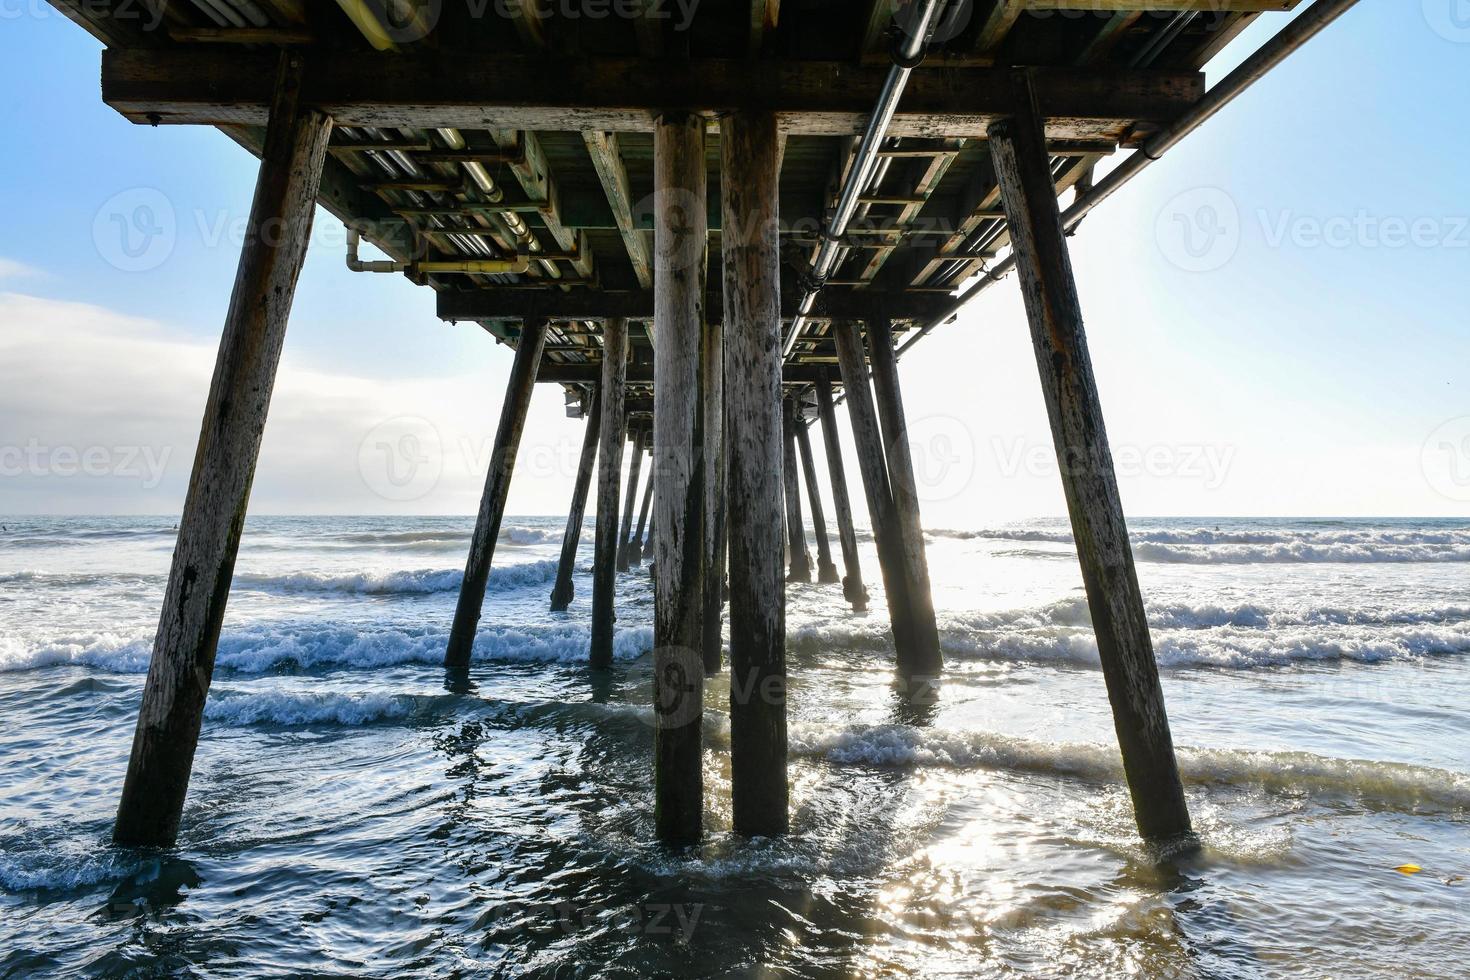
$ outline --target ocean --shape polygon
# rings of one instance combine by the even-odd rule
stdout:
[[[651,840],[651,587],[646,568],[619,577],[616,666],[604,675],[586,670],[592,529],[584,534],[571,610],[547,612],[562,518],[506,519],[468,681],[447,679],[440,665],[467,546],[470,518],[259,518],[248,520],[178,847],[163,853],[113,849],[109,840],[173,543],[171,518],[0,518],[0,976],[443,976],[1465,977],[1470,960],[1470,521],[1133,519],[1134,547],[1191,809],[1205,846],[1198,855],[1160,867],[1137,842],[1071,538],[1063,521],[929,531],[928,552],[947,666],[934,706],[919,712],[892,689],[892,650],[872,540],[860,542],[873,612],[853,615],[836,586],[792,585],[787,592],[793,834],[779,841],[731,837],[725,683],[712,681],[706,695],[706,843],[670,851]]]

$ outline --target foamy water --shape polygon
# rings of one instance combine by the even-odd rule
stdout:
[[[586,671],[591,532],[584,535],[571,610],[547,612],[562,519],[507,520],[467,684],[439,669],[468,541],[469,519],[251,519],[242,549],[178,849],[153,855],[107,844],[174,538],[170,519],[4,519],[0,556],[0,974],[258,974],[833,975],[1463,977],[1470,962],[1470,738],[1470,522],[1134,520],[1134,544],[1190,804],[1207,849],[1181,866],[1158,869],[1137,846],[1070,533],[1063,522],[931,531],[928,546],[947,669],[935,706],[919,709],[894,696],[883,600],[869,535],[862,544],[873,614],[850,614],[836,586],[792,585],[788,601],[793,835],[785,841],[742,841],[729,836],[727,686],[717,679],[706,694],[708,843],[687,853],[654,845],[651,826],[650,585],[645,569],[620,577],[616,664],[605,676]]]

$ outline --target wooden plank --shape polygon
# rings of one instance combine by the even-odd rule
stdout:
[[[544,362],[537,378],[540,383],[581,384],[596,382],[600,377],[601,369],[599,363],[558,363]],[[832,377],[833,369],[823,365],[797,362],[786,364],[782,371],[782,380],[788,384],[809,384]],[[626,371],[626,379],[629,384],[654,384],[655,374],[652,364],[629,365]]]
[[[491,287],[477,290],[445,290],[436,295],[437,315],[446,321],[519,320],[537,316],[573,321],[614,317],[651,321],[654,314],[654,293],[650,290],[568,290],[497,288]],[[866,317],[881,308],[894,320],[928,320],[941,314],[953,302],[944,293],[922,293],[828,287],[819,292],[811,319]],[[787,321],[796,315],[799,298],[792,283],[782,291],[780,316]],[[711,293],[705,298],[710,317],[717,321],[723,316],[719,293]]]
[[[697,115],[672,111],[660,116],[655,131],[655,329],[657,354],[654,365],[654,591],[655,831],[661,842],[697,841],[703,833],[702,707],[704,672],[702,656],[704,592],[703,559],[705,473],[700,375],[708,258],[708,232],[705,224],[707,184],[705,120]]]
[[[806,546],[804,521],[800,493],[800,477],[797,459],[794,410],[790,399],[783,401],[782,422],[782,469],[789,570],[786,579],[787,583],[800,582],[809,583],[812,577],[811,558]]]
[[[853,135],[861,132],[888,74],[884,68],[835,62],[777,60],[752,73],[746,59],[672,61],[649,73],[645,60],[588,58],[564,62],[549,74],[540,58],[508,56],[447,63],[430,55],[326,53],[308,81],[307,99],[346,125],[419,128],[446,127],[500,130],[652,131],[655,114],[663,110],[695,112],[712,120],[737,110],[776,111],[790,134]],[[135,122],[233,124],[263,122],[269,100],[268,61],[255,52],[181,47],[176,50],[112,49],[103,52],[103,100]],[[1121,138],[1139,122],[1168,123],[1184,112],[1203,94],[1203,75],[1197,72],[1127,71],[1033,68],[1039,98],[1048,115],[1048,136],[1060,139]],[[1013,110],[1008,71],[994,68],[918,69],[912,73],[890,130],[890,136],[980,137],[991,122]]]
[[[574,597],[573,577],[585,514],[585,508],[597,452],[601,418],[601,398],[596,397],[586,423],[583,443],[563,540],[557,575],[550,597],[550,609],[555,612],[566,611]]]
[[[1163,842],[1190,838],[1190,819],[1181,783],[1142,596],[1138,582],[1067,246],[1039,124],[1033,112],[997,124],[991,131],[993,154],[1012,233],[1018,272],[1103,671],[1139,829],[1144,838]]]
[[[652,286],[652,264],[647,240],[643,232],[635,226],[633,215],[634,202],[626,171],[619,150],[617,133],[585,132],[583,136],[594,167],[601,182],[636,278],[641,288],[648,289]]]
[[[517,453],[540,363],[547,325],[544,320],[531,320],[522,330],[506,389],[494,445],[446,651],[445,667],[463,668],[468,666],[481,613]]]
[[[982,56],[991,56],[1004,40],[1020,16],[1029,6],[1028,0],[996,0],[977,32],[974,47],[975,53]]]
[[[511,20],[523,48],[533,51],[544,51],[548,46],[544,28],[544,22],[547,15],[542,9],[542,0],[504,0],[506,5],[503,9]]]
[[[780,0],[750,0],[748,51],[749,56],[754,57],[759,56],[764,49],[767,35],[776,28],[779,18]]]
[[[114,831],[114,840],[122,845],[172,846],[177,836],[247,507],[295,288],[306,252],[333,120],[301,103],[304,63],[299,55],[282,55],[276,76],[276,93],[245,237],[223,332],[179,529]]]
[[[833,492],[834,514],[838,527],[839,542],[844,561],[844,598],[850,602],[857,613],[867,611],[870,596],[863,583],[860,561],[845,471],[835,417],[835,409],[830,380],[824,378],[816,383],[816,389],[825,450]]]
[[[593,567],[593,594],[589,664],[594,669],[608,669],[613,663],[615,632],[615,594],[619,495],[623,447],[626,429],[625,408],[625,385],[628,349],[627,322],[620,318],[608,319],[603,328],[603,359],[600,370],[600,400],[602,416],[599,453],[598,488]]]
[[[730,596],[729,600],[731,792],[734,830],[737,834],[771,836],[788,832],[788,811],[785,626],[782,542],[780,264],[777,201],[777,122],[771,113],[739,113],[725,119],[721,141],[722,202],[726,226],[741,232],[722,236],[723,272],[727,485]]]
[[[900,541],[913,646],[900,661],[900,669],[911,677],[937,678],[942,670],[942,659],[928,570],[918,495],[890,323],[881,316],[867,321],[867,337],[874,393],[883,432],[890,489],[893,497],[895,532]]]
[[[178,43],[223,44],[259,44],[287,46],[313,44],[316,38],[311,31],[298,28],[252,28],[248,27],[210,28],[191,28],[171,28],[168,33],[171,39]]]

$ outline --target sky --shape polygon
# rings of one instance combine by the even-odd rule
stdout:
[[[1071,240],[1072,257],[1125,506],[1131,516],[1465,516],[1470,500],[1470,5],[1466,0],[1365,0],[1092,214]],[[99,43],[39,0],[0,0],[0,380],[0,514],[178,514],[255,179],[255,159],[211,128],[132,126],[99,100]],[[255,514],[467,514],[476,511],[511,354],[477,327],[438,322],[431,293],[400,277],[353,274],[344,267],[342,226],[321,210],[299,287],[250,507]],[[922,342],[900,362],[926,525],[979,526],[1065,512],[1026,322],[1013,276]],[[537,386],[507,506],[512,514],[563,514],[569,498],[583,422],[566,418],[559,386]],[[1282,25],[1289,15],[1266,14],[1207,69],[1211,84]],[[116,221],[127,216],[159,221],[161,248],[130,255]],[[422,464],[411,472],[391,468],[407,446]],[[852,500],[863,501],[847,438]]]

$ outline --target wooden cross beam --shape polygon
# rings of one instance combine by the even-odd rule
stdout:
[[[588,384],[598,382],[602,368],[600,361],[591,363],[574,363],[552,362],[543,359],[536,377],[537,383],[576,384]],[[788,363],[783,367],[782,380],[784,384],[814,384],[824,380],[837,381],[837,368],[819,364],[801,363]],[[654,382],[654,369],[652,364],[629,364],[626,368],[626,384],[650,384]]]
[[[655,315],[652,290],[579,290],[489,289],[438,292],[437,313],[440,319],[453,321],[522,320],[544,317],[555,321],[618,318],[645,320]],[[893,320],[925,320],[938,317],[954,301],[947,291],[913,293],[830,288],[819,291],[810,319],[865,319],[883,310]],[[795,288],[782,290],[782,316],[787,320],[797,315],[798,292]],[[719,321],[723,315],[723,299],[718,292],[708,292],[706,310],[711,321]]]
[[[848,136],[861,131],[888,73],[885,68],[840,62],[780,61],[751,73],[748,61],[711,59],[663,63],[656,72],[639,59],[584,59],[565,63],[549,74],[541,57],[515,56],[449,62],[432,56],[321,52],[307,81],[306,99],[347,126],[587,131],[651,131],[656,112],[679,109],[709,116],[750,108],[774,110],[785,133]],[[171,50],[109,49],[102,53],[103,100],[136,123],[224,124],[263,123],[269,99],[274,54],[212,48]],[[1033,84],[1052,139],[1125,139],[1139,124],[1168,123],[1194,104],[1204,93],[1203,73],[1167,71],[1103,71],[1047,68],[1034,71]],[[1009,70],[989,68],[916,69],[890,129],[890,136],[985,136],[986,126],[1014,110]]]

